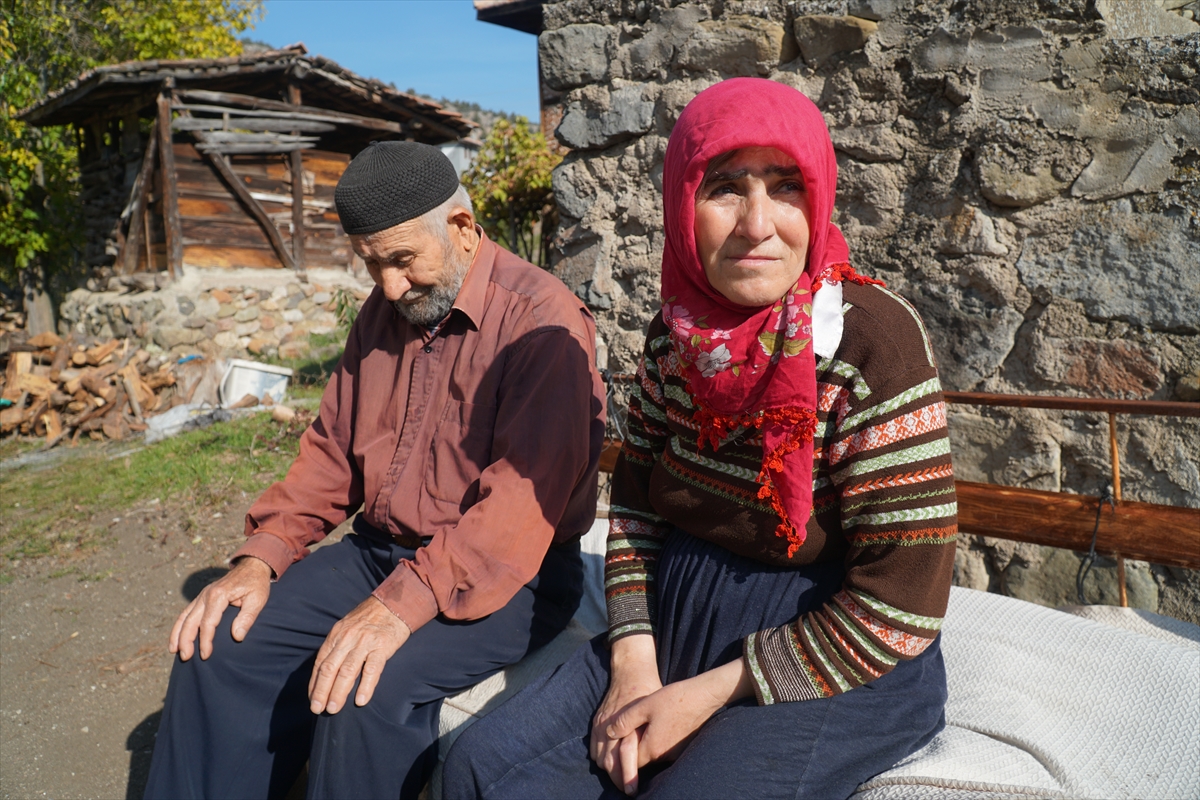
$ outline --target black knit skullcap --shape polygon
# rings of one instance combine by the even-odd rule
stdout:
[[[432,210],[451,197],[460,185],[456,171],[449,159],[436,147],[424,143],[387,141],[373,142],[353,159],[339,180],[335,192],[335,203],[344,231],[348,234],[369,234],[397,225]]]

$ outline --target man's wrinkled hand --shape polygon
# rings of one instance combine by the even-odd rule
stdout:
[[[198,634],[200,659],[206,660],[212,653],[215,631],[227,607],[232,605],[241,609],[231,625],[232,638],[239,642],[243,640],[267,601],[274,570],[265,562],[253,557],[245,557],[238,561],[226,575],[205,587],[177,618],[170,635],[169,646],[170,653],[178,653],[181,660],[188,661],[195,651],[195,641]]]
[[[340,711],[361,671],[362,677],[355,699],[355,705],[364,706],[370,701],[386,662],[411,636],[410,628],[374,596],[368,598],[334,626],[318,652],[309,683],[310,708],[315,715],[324,712],[332,714]]]

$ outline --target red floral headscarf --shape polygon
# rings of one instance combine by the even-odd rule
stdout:
[[[838,228],[830,222],[836,192],[837,164],[827,128],[818,108],[797,90],[765,79],[739,78],[724,81],[698,94],[683,111],[672,132],[666,152],[663,179],[665,242],[662,276],[663,319],[670,328],[674,350],[685,370],[699,428],[699,445],[717,447],[739,428],[761,428],[765,445],[759,498],[768,499],[781,520],[776,533],[789,541],[789,557],[803,543],[805,525],[812,508],[813,435],[816,424],[817,391],[812,333],[812,294],[821,280],[856,279],[847,262],[848,250]],[[709,284],[698,256],[693,229],[697,194],[710,161],[723,153],[746,147],[772,147],[794,158],[806,188],[811,233],[806,267],[796,285],[776,303],[751,311],[728,300]]]

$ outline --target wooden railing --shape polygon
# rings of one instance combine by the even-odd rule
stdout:
[[[1200,570],[1200,509],[1127,501],[1121,499],[1120,460],[1116,416],[1121,415],[1154,415],[1178,417],[1200,417],[1200,403],[1100,399],[1031,395],[1014,395],[965,392],[944,392],[945,400],[951,404],[1107,413],[1108,419],[1109,448],[1112,477],[1112,503],[1106,503],[1099,497],[1019,488],[956,480],[960,531],[968,533],[1081,551],[1090,550],[1094,534],[1096,552],[1116,559],[1121,606],[1126,604],[1124,558]],[[608,439],[601,457],[601,470],[611,472],[620,449],[620,440]],[[634,376],[612,375],[612,380],[629,381]]]

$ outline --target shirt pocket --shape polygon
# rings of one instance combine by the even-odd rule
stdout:
[[[462,511],[474,504],[479,494],[479,479],[483,470],[490,464],[497,408],[449,399],[431,444],[430,463],[427,475],[427,489],[429,494],[439,500],[457,503]]]

